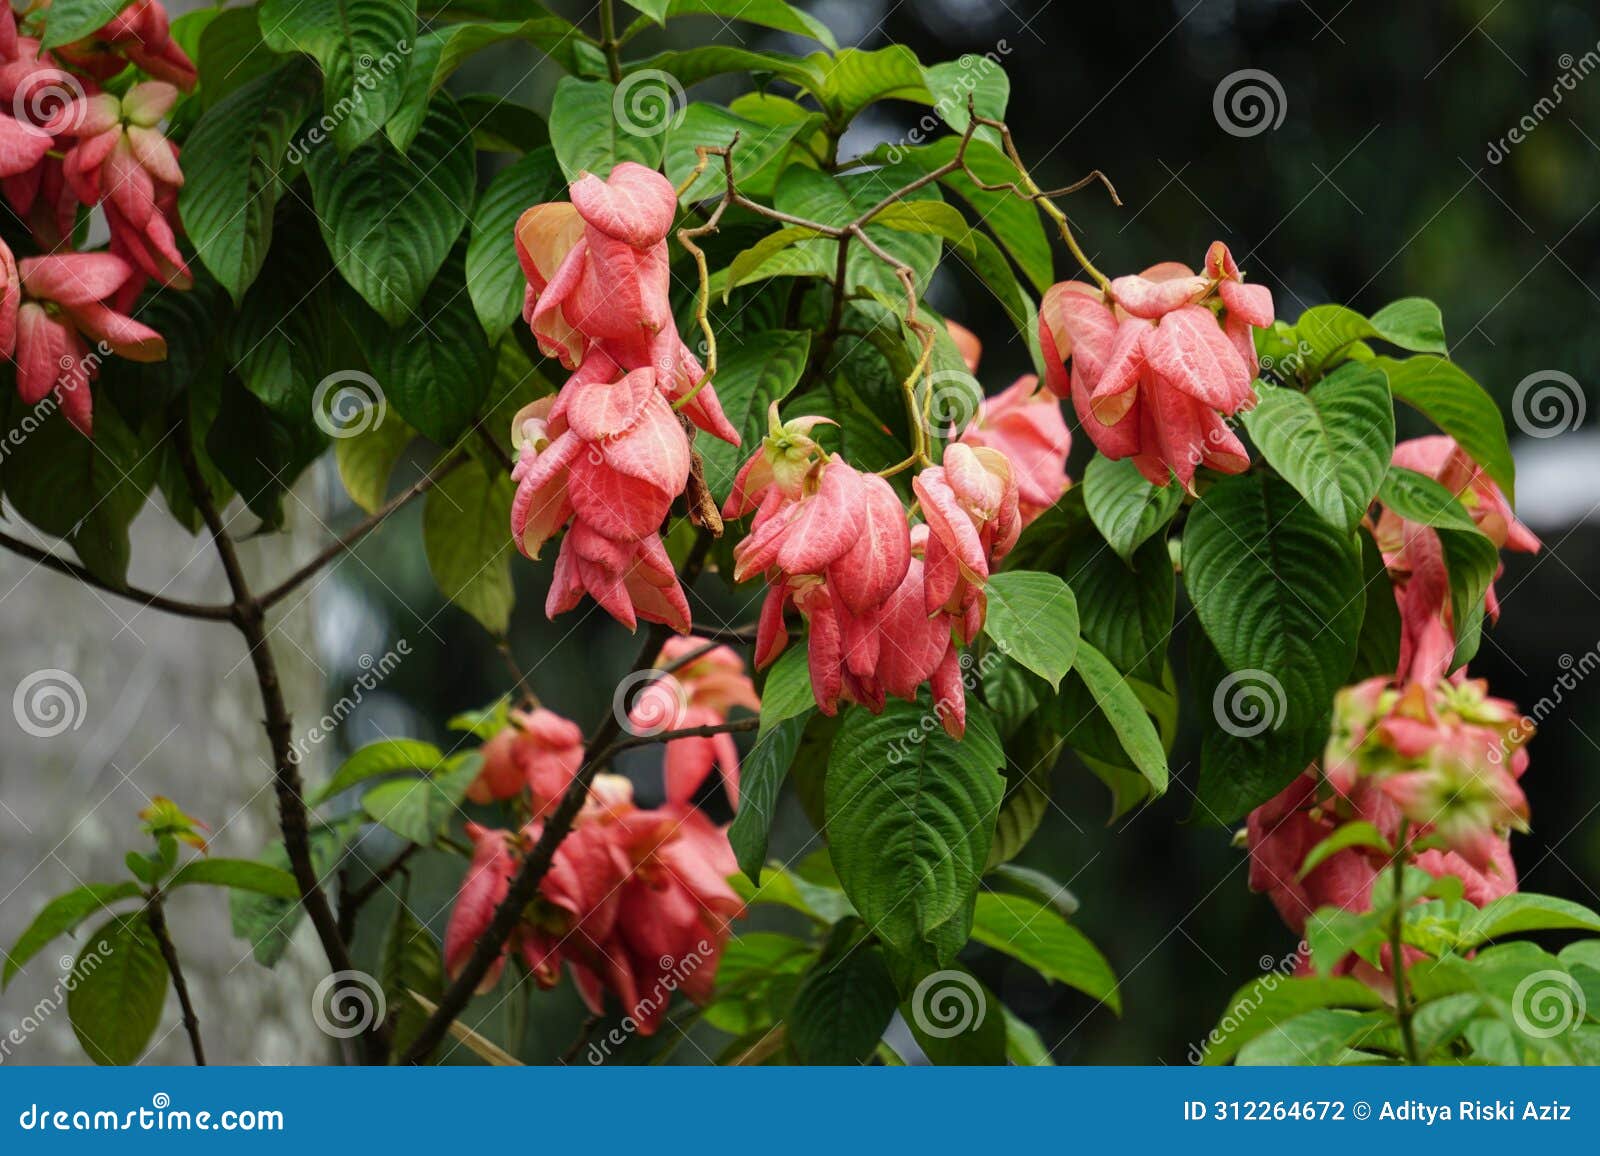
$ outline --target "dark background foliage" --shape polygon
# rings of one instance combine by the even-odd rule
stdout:
[[[1115,180],[1122,208],[1091,188],[1066,205],[1092,259],[1113,275],[1171,258],[1197,264],[1211,239],[1225,239],[1252,276],[1272,287],[1281,318],[1328,300],[1369,312],[1402,295],[1429,295],[1442,306],[1453,355],[1509,409],[1516,384],[1535,371],[1560,370],[1586,385],[1592,420],[1557,439],[1513,438],[1521,469],[1521,504],[1548,546],[1539,557],[1509,556],[1499,587],[1505,613],[1471,669],[1524,708],[1560,696],[1531,749],[1534,832],[1514,843],[1526,886],[1600,905],[1600,679],[1563,691],[1556,679],[1600,643],[1600,537],[1585,519],[1597,503],[1600,358],[1600,75],[1579,79],[1546,116],[1534,104],[1600,43],[1600,11],[1584,3],[1472,0],[1395,4],[1355,0],[1135,0],[1120,4],[1008,3],[1001,0],[827,0],[808,7],[835,28],[841,44],[906,44],[929,62],[994,51],[1012,79],[1009,125],[1042,185],[1064,184],[1099,166]],[[1184,1062],[1239,988],[1295,948],[1266,900],[1247,891],[1245,860],[1225,829],[1191,814],[1202,703],[1191,705],[1173,760],[1175,783],[1165,800],[1107,825],[1108,793],[1069,757],[1054,774],[1054,808],[1022,860],[1064,880],[1083,901],[1078,920],[1123,978],[1123,1019],[983,948],[969,949],[974,970],[1039,1030],[1059,1062]],[[489,701],[507,685],[503,658],[462,612],[442,606],[424,569],[413,525],[379,534],[339,569],[326,617],[338,665],[329,674],[334,698],[359,657],[407,637],[415,653],[338,736],[346,747],[398,732],[440,738],[442,718]],[[520,562],[512,647],[545,703],[589,726],[610,707],[611,688],[639,645],[590,607],[551,625],[541,613],[549,566]],[[1027,366],[995,300],[951,260],[935,281],[934,302],[986,339],[983,381],[992,393]],[[1223,77],[1243,68],[1265,69],[1281,84],[1287,103],[1278,128],[1242,139],[1219,129],[1212,97]],[[542,108],[560,73],[521,46],[484,54],[451,85],[463,92],[493,90]],[[492,1035],[522,1031],[526,1058],[556,1058],[570,1042],[583,1016],[568,991],[534,996],[524,1017],[512,1000]],[[424,856],[412,884],[412,906],[444,921],[460,862]],[[843,156],[904,138],[920,111],[888,104],[875,109],[846,137]],[[748,621],[754,616],[712,575],[697,590],[696,617]],[[804,852],[810,829],[791,800],[774,833],[775,855]],[[715,33],[724,42],[810,50],[742,24]],[[715,21],[686,21],[670,38],[697,43],[717,30]],[[635,763],[643,800],[660,788],[653,755]],[[1541,116],[1523,143],[1490,149],[1525,117]],[[700,1063],[698,1032],[675,1057]],[[1080,438],[1073,457],[1076,477],[1090,447]],[[581,4],[561,9],[593,28]],[[1057,275],[1068,276],[1070,257],[1058,250]]]

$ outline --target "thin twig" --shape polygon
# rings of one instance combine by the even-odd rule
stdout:
[[[411,843],[394,856],[359,887],[341,891],[338,915],[341,934],[348,943],[353,937],[357,918],[362,907],[397,873],[402,870],[411,857],[422,848],[421,844]]]
[[[233,607],[221,604],[200,604],[167,598],[157,594],[129,586],[118,586],[98,578],[86,568],[19,539],[0,533],[0,546],[41,565],[98,589],[139,603],[147,607],[190,618],[220,621],[230,621],[233,617]]]
[[[165,920],[162,896],[157,890],[150,897],[145,909],[147,923],[165,961],[180,1007],[183,1025],[188,1036],[196,1066],[207,1066],[198,1018],[193,1005],[178,955]]]
[[[610,755],[618,752],[643,746],[667,743],[678,739],[694,737],[711,737],[719,734],[749,731],[757,729],[760,722],[759,717],[751,716],[719,723],[675,729],[647,735],[640,735],[614,741],[605,754]]]

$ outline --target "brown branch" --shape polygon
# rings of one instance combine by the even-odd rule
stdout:
[[[178,955],[165,920],[162,897],[158,890],[151,895],[145,909],[148,926],[157,942],[180,1006],[182,1022],[189,1039],[196,1066],[207,1066],[198,1021]]]
[[[265,714],[264,724],[273,756],[274,785],[285,849],[304,905],[334,973],[352,973],[356,970],[314,865],[310,849],[308,815],[297,757],[291,739],[292,724],[266,631],[262,604],[253,596],[234,543],[223,522],[211,491],[195,460],[187,432],[181,429],[176,440],[179,461],[196,505],[211,534],[235,599],[233,617],[245,640],[258,683]],[[387,1053],[387,1022],[375,1026],[365,1039],[368,1062],[381,1063]]]
[[[263,609],[273,606],[334,559],[354,546],[395,512],[432,488],[447,475],[468,460],[464,454],[449,458],[321,551],[282,582],[260,595],[256,600]]]
[[[678,739],[693,737],[711,737],[719,734],[743,732],[758,729],[760,721],[756,715],[717,723],[669,730],[653,734],[616,739],[605,754],[612,755],[621,751],[649,745],[662,744]]]
[[[353,939],[357,916],[364,905],[396,874],[401,871],[412,856],[423,848],[421,844],[411,843],[373,873],[372,877],[359,887],[341,891],[338,918],[341,935],[348,942]]]
[[[19,539],[0,533],[0,546],[43,566],[95,588],[139,603],[147,607],[186,617],[218,621],[231,621],[234,609],[226,604],[200,604],[167,598],[158,594],[128,586],[119,586],[100,579],[84,567]]]

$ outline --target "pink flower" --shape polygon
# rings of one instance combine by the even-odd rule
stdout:
[[[446,970],[453,977],[462,972],[473,953],[477,940],[487,931],[496,908],[506,897],[516,866],[509,847],[513,837],[508,831],[490,829],[469,821],[465,829],[473,844],[473,855],[468,872],[462,883],[444,936],[443,953]],[[486,974],[477,989],[480,994],[492,989],[498,982],[506,960],[503,954]]]
[[[1070,281],[1052,287],[1041,302],[1039,331],[1049,387],[1060,396],[1071,396],[1080,421],[1099,450],[1110,459],[1130,458],[1152,484],[1166,486],[1173,472],[1188,489],[1200,464],[1228,473],[1241,473],[1249,463],[1243,445],[1222,420],[1255,403],[1251,382],[1255,367],[1251,330],[1273,323],[1271,293],[1262,287],[1245,285],[1227,247],[1218,242],[1208,250],[1205,275],[1174,262],[1155,265],[1138,275],[1115,278],[1104,296],[1089,286]],[[1070,357],[1073,365],[1069,376],[1061,366]]]
[[[198,76],[195,65],[171,36],[168,14],[159,0],[136,0],[98,30],[81,40],[57,50],[62,58],[104,82],[122,71],[127,63],[131,63],[153,77],[187,91],[194,87]]]
[[[1439,536],[1431,526],[1410,522],[1388,509],[1381,509],[1372,531],[1393,580],[1402,623],[1399,675],[1402,679],[1435,680],[1447,672],[1455,651],[1455,627],[1449,593],[1449,577]],[[1516,518],[1498,485],[1450,438],[1442,435],[1413,439],[1396,445],[1392,463],[1436,479],[1460,499],[1480,529],[1498,548],[1536,554],[1541,541]],[[1491,620],[1498,619],[1499,605],[1492,583],[1485,594],[1485,606]]]
[[[0,109],[0,177],[10,180],[32,171],[43,161],[52,144],[52,135],[42,127],[53,107],[64,94],[78,91],[82,87],[77,80],[56,67],[51,55],[42,50],[37,40],[18,36],[13,13],[8,4],[0,15]]]
[[[1041,390],[1036,376],[1026,375],[998,395],[983,399],[976,419],[960,433],[959,443],[975,448],[986,447],[1001,453],[1008,459],[1017,486],[1021,523],[1024,527],[1059,500],[1070,484],[1065,467],[1072,440],[1055,396]]]
[[[717,646],[671,674],[645,687],[629,714],[631,723],[649,733],[665,720],[667,730],[723,724],[734,706],[758,713],[761,703],[745,670],[744,660],[729,646]],[[669,803],[687,805],[715,765],[719,770],[731,806],[739,806],[739,756],[732,734],[723,733],[709,736],[689,736],[668,741],[664,752],[666,796]],[[670,637],[656,660],[656,668],[666,667],[707,646],[705,640],[691,636]]]
[[[528,711],[512,711],[509,725],[482,746],[483,769],[466,794],[472,802],[484,803],[516,797],[526,790],[530,792],[533,816],[540,817],[559,800],[582,765],[584,746],[583,734],[575,723],[543,707]]]
[[[912,483],[929,529],[924,553],[926,613],[950,612],[957,635],[969,644],[982,629],[987,604],[982,590],[994,564],[1005,557],[1021,532],[1018,491],[1008,457],[992,448],[973,448],[959,442],[946,447],[942,465],[924,469]]]
[[[634,162],[622,162],[605,181],[585,172],[570,187],[571,201],[536,205],[523,212],[515,231],[516,249],[528,283],[523,314],[544,353],[571,369],[610,379],[614,365],[624,371],[653,368],[656,383],[670,402],[684,402],[684,414],[699,428],[737,446],[740,437],[728,422],[711,386],[701,386],[704,370],[680,339],[669,303],[670,272],[666,239],[677,208],[674,186],[658,173]],[[601,357],[602,368],[589,368],[590,357]]]
[[[84,338],[103,344],[112,352],[135,361],[155,361],[166,357],[165,341],[157,332],[117,311],[107,303],[132,272],[118,256],[101,253],[73,253],[25,259],[14,265],[9,249],[0,244],[0,279],[0,353],[16,358],[18,392],[25,404],[35,405],[54,389],[67,418],[87,436],[92,433],[90,382],[97,374],[100,357],[91,355]]]

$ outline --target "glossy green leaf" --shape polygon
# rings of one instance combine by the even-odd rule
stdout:
[[[1084,935],[1064,919],[1055,909],[1025,896],[985,891],[978,896],[971,937],[1026,964],[1048,979],[1059,981],[1099,1000],[1120,1014],[1121,1000],[1116,977],[1105,958]]]
[[[254,860],[215,858],[194,859],[180,868],[165,885],[167,891],[188,884],[207,884],[252,892],[287,900],[299,900],[300,893],[293,875],[288,871]]]
[[[425,846],[431,844],[458,812],[466,792],[481,771],[482,759],[478,752],[471,752],[428,776],[398,779],[377,785],[366,792],[362,800],[362,807],[371,818],[405,839]]]
[[[130,881],[116,883],[83,885],[56,897],[46,904],[5,955],[4,969],[0,979],[0,989],[52,940],[75,929],[87,919],[120,901],[140,896],[143,892],[138,884]]]
[[[1157,487],[1145,480],[1130,459],[1111,460],[1097,454],[1090,459],[1081,484],[1086,507],[1095,526],[1115,552],[1126,561],[1130,559],[1142,543],[1160,531],[1170,522],[1183,500],[1183,488],[1173,485]]]
[[[619,162],[632,161],[653,169],[659,165],[670,123],[681,110],[671,99],[637,101],[636,112],[625,107],[629,92],[599,80],[583,80],[567,75],[557,84],[550,115],[550,135],[555,154],[569,182],[587,171],[604,179]]]
[[[1509,448],[1505,426],[1498,407],[1480,385],[1462,369],[1444,357],[1426,355],[1405,359],[1375,358],[1371,364],[1387,373],[1394,397],[1416,408],[1447,434],[1451,435],[1474,461],[1478,463],[1513,502],[1515,494],[1515,466]]]
[[[480,622],[491,634],[502,634],[508,629],[514,593],[509,562],[515,550],[507,530],[515,488],[508,476],[470,464],[449,474],[426,495],[423,516],[423,546],[431,572],[445,596]]]
[[[126,1066],[138,1062],[160,1021],[167,992],[168,969],[155,936],[142,912],[129,917],[114,917],[94,930],[74,969],[76,979],[67,994],[67,1010],[73,1030],[89,1058],[98,1065]]]
[[[1013,570],[991,575],[985,586],[988,605],[984,631],[1006,655],[1041,677],[1055,690],[1072,665],[1079,646],[1079,613],[1072,589],[1058,576],[1037,571]]]
[[[740,761],[740,805],[726,833],[741,870],[755,883],[759,884],[761,868],[766,858],[770,826],[776,811],[779,793],[811,716],[809,711],[786,719],[760,731],[751,749]]]
[[[714,384],[717,396],[730,423],[741,434],[742,444],[737,447],[708,436],[698,436],[694,444],[703,457],[707,484],[719,504],[726,501],[739,468],[756,451],[767,432],[769,406],[786,398],[802,377],[809,358],[811,335],[807,331],[765,330],[748,336],[735,346],[722,348]]]
[[[471,237],[466,253],[466,284],[475,312],[490,343],[494,344],[521,315],[526,285],[514,242],[516,221],[526,209],[537,204],[566,198],[565,181],[551,148],[541,148],[519,159],[498,174],[481,197],[473,215]]]

